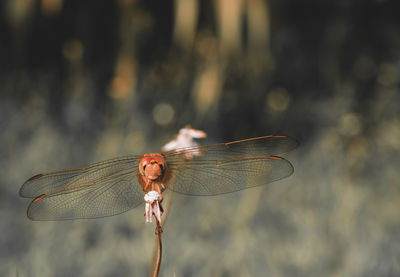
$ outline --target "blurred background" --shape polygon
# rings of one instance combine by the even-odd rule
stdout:
[[[144,223],[143,206],[117,216],[102,219],[53,222],[34,222],[27,219],[26,211],[29,201],[18,196],[18,190],[29,177],[44,171],[73,167],[122,155],[159,151],[184,125],[189,124],[208,133],[208,138],[200,143],[215,143],[271,134],[286,134],[300,139],[301,147],[285,156],[294,164],[295,172],[291,177],[262,187],[216,197],[192,197],[175,194],[163,233],[164,249],[160,276],[400,276],[400,188],[399,184],[400,116],[400,23],[396,1],[228,0],[188,0],[158,1],[4,0],[0,5],[0,276],[147,276],[153,249],[154,225]]]

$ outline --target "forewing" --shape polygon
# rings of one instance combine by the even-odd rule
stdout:
[[[270,156],[279,154],[286,153],[298,147],[299,143],[296,139],[288,136],[279,136],[272,135],[268,136],[241,140],[221,144],[225,146],[224,157],[225,158],[232,155],[243,155],[251,156],[266,155]],[[210,149],[212,153],[213,149]],[[218,155],[221,153],[215,153]]]
[[[138,182],[137,176],[138,164],[138,157],[125,157],[106,161],[79,168],[55,171],[37,175],[29,179],[22,187],[19,194],[24,197],[35,198],[30,205],[28,209],[28,217],[34,220],[54,220],[103,217],[118,214],[133,208],[143,202],[141,188]]]
[[[208,146],[179,149],[174,152],[165,153],[168,166],[168,173],[169,177],[168,188],[179,193],[190,195],[213,195],[227,193],[266,184],[290,176],[293,172],[293,167],[288,161],[280,157],[272,156],[272,154],[284,153],[290,151],[298,146],[298,142],[292,138],[284,136],[269,136],[264,137]]]

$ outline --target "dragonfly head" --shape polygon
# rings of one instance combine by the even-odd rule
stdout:
[[[166,168],[166,163],[162,155],[160,154],[146,154],[140,159],[139,164],[139,171],[141,175],[151,180],[156,180],[160,178],[164,175]]]

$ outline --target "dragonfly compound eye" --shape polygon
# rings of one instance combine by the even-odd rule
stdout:
[[[139,165],[139,171],[141,175],[151,180],[155,180],[159,178],[164,174],[166,167],[165,162],[163,158],[155,155],[153,154],[148,154],[148,156],[145,156],[140,160]]]

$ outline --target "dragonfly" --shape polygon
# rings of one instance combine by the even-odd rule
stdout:
[[[151,191],[159,194],[161,203],[163,190],[168,190],[186,195],[199,196],[209,196],[229,193],[267,184],[290,176],[294,170],[292,164],[284,158],[276,155],[285,153],[297,148],[299,144],[297,140],[288,136],[270,135],[265,136],[203,146],[193,146],[175,149],[171,151],[121,157],[78,167],[41,173],[29,178],[22,186],[19,192],[20,196],[33,199],[28,207],[27,216],[32,220],[61,220],[95,218],[111,216],[125,212],[138,206],[144,202],[143,195]]]

